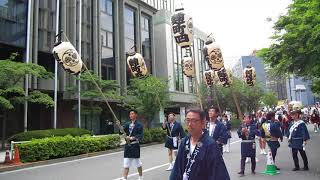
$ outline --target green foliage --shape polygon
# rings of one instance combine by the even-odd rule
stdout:
[[[15,104],[20,104],[28,101],[32,103],[43,104],[49,107],[53,106],[53,101],[51,97],[46,94],[39,91],[31,91],[28,97],[25,97],[25,92],[22,84],[26,75],[31,75],[38,78],[48,79],[53,77],[52,73],[46,71],[45,68],[39,65],[31,63],[23,63],[14,61],[17,55],[18,54],[12,54],[8,59],[0,60],[0,70],[1,68],[0,75],[0,110],[13,109]]]
[[[30,142],[21,144],[18,145],[22,162],[29,162],[45,160],[66,157],[78,155],[92,152],[96,152],[114,148],[119,147],[120,143],[120,135],[109,135],[101,137],[93,137],[89,136],[77,137],[73,137],[68,135],[63,137],[52,137],[41,139],[34,139]]]
[[[277,105],[278,101],[277,97],[276,96],[273,92],[268,92],[264,94],[263,95],[261,98],[261,102],[265,105],[270,107],[275,106]]]
[[[84,100],[88,100],[89,104],[90,105],[82,105],[82,113],[87,114],[97,114],[101,113],[102,109],[100,106],[100,103],[96,103],[96,101],[103,101],[101,93],[101,91],[103,93],[107,99],[108,100],[113,99],[111,100],[121,101],[124,97],[119,95],[119,91],[120,87],[115,80],[104,80],[102,79],[91,71],[85,71],[85,72],[81,74],[80,78],[76,78],[76,79],[81,81],[81,96]],[[68,87],[67,90],[72,93],[77,93],[77,87],[73,86],[75,87]],[[99,87],[98,89],[96,85],[96,83]],[[102,90],[100,91],[99,88]]]
[[[137,109],[139,113],[145,116],[147,120],[151,120],[155,113],[159,112],[160,108],[166,108],[168,105],[169,99],[168,86],[167,81],[158,78],[150,75],[151,76],[142,77],[138,78],[134,78],[130,80],[130,84],[128,87],[128,93],[127,93],[129,97],[123,101],[124,105],[123,106],[128,109],[133,109],[131,108]]]
[[[318,83],[320,76],[320,4],[320,0],[295,0],[289,7],[287,14],[280,17],[278,21],[274,24],[275,34],[272,38],[276,41],[269,48],[263,49],[258,52],[258,56],[262,57],[267,64],[272,68],[275,74],[294,74],[312,80],[313,84],[312,92],[320,93],[320,89]]]
[[[237,112],[237,111],[232,94],[233,93],[235,94],[240,104],[241,110],[243,112],[247,112],[258,109],[260,106],[260,99],[264,92],[259,84],[257,84],[254,86],[249,86],[239,79],[234,77],[232,86],[228,88],[218,85],[209,88],[204,85],[200,86],[202,87],[200,92],[206,94],[202,94],[203,98],[204,106],[204,108],[209,108],[207,107],[211,104],[218,107],[218,101],[222,112],[223,111],[227,109],[225,108],[231,108],[229,109],[233,112]],[[216,95],[212,92],[216,91]],[[210,103],[209,100],[213,100]]]
[[[48,137],[57,136],[64,136],[68,135],[73,136],[80,136],[88,134],[92,134],[88,130],[79,128],[67,128],[63,129],[52,129],[42,130],[38,130],[23,132],[16,134],[12,136],[7,140],[10,141],[29,141],[32,139],[40,139]]]
[[[161,128],[152,128],[148,129],[144,129],[144,136],[142,141],[141,142],[142,144],[154,142],[164,142],[166,138],[166,131],[165,131]]]
[[[241,120],[234,118],[232,118],[231,121],[231,128],[234,129],[238,128],[240,126],[241,122]]]

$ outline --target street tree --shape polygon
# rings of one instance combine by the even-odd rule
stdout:
[[[145,120],[145,124],[149,127],[151,122],[154,117],[154,115],[160,111],[168,106],[169,100],[168,83],[166,80],[158,78],[151,75],[137,78],[132,78],[128,87],[127,92],[128,97],[123,101],[124,105],[128,109],[136,109],[140,114],[144,116]]]
[[[270,47],[259,50],[257,54],[259,56],[272,68],[275,74],[294,74],[311,80],[313,85],[312,89],[314,93],[320,93],[320,50],[320,0],[294,0],[292,4],[288,8],[288,14],[282,15],[274,25],[275,32],[273,37],[274,43]]]
[[[52,73],[48,72],[44,67],[33,63],[26,63],[18,62],[16,58],[19,54],[14,53],[7,59],[0,60],[0,115],[3,119],[3,132],[5,132],[6,128],[5,126],[9,113],[13,111],[17,106],[22,104],[26,102],[44,105],[49,108],[49,107],[53,107],[53,101],[51,97],[47,94],[37,90],[30,89],[28,94],[29,95],[25,96],[24,82],[26,75],[27,75],[43,79],[49,79],[53,77]]]
[[[81,81],[81,96],[82,102],[81,109],[81,113],[84,117],[84,124],[89,124],[88,127],[83,127],[89,130],[93,130],[92,125],[94,119],[99,118],[102,111],[103,111],[103,107],[107,106],[105,103],[101,93],[102,92],[108,101],[112,101],[117,103],[121,103],[121,101],[124,97],[120,95],[120,87],[115,80],[104,80],[102,79],[91,71],[85,71],[78,77],[76,79]],[[68,91],[73,94],[76,94],[78,87],[74,86],[72,87],[68,87]]]

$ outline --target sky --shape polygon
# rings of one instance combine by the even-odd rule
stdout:
[[[180,0],[187,14],[192,15],[194,26],[208,34],[212,33],[216,41],[220,46],[225,60],[226,66],[238,57],[250,54],[254,49],[258,50],[265,47],[269,47],[271,43],[270,37],[274,31],[271,27],[281,14],[285,15],[287,11],[287,7],[291,2],[291,0]],[[266,19],[270,17],[273,20],[269,23]],[[176,0],[176,4],[180,1]]]

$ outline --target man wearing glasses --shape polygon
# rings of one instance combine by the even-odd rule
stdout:
[[[186,114],[186,118],[185,122],[187,126],[189,134],[186,138],[184,138],[179,148],[177,157],[172,171],[170,176],[170,180],[230,180],[230,178],[223,159],[218,147],[217,143],[209,136],[207,131],[203,131],[206,125],[205,118],[205,114],[202,110],[198,109],[189,109]]]

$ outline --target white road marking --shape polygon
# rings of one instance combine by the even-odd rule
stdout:
[[[143,173],[154,170],[155,169],[156,169],[169,165],[169,163],[165,163],[167,164],[163,164],[161,165],[155,166],[151,168],[143,170]],[[128,177],[130,177],[138,175],[138,173],[136,173],[128,175]],[[124,178],[122,177],[118,178],[112,180],[121,180]]]

